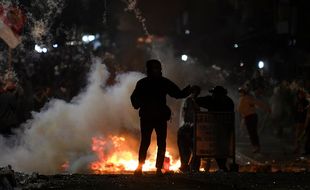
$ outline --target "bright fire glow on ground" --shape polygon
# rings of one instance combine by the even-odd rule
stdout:
[[[92,142],[92,150],[97,154],[98,160],[90,164],[90,167],[93,172],[98,174],[105,173],[110,173],[130,171],[134,171],[138,165],[137,152],[133,152],[126,149],[127,144],[126,143],[126,138],[119,136],[108,136],[108,138],[98,137],[93,137]],[[173,158],[167,150],[164,165],[164,171],[177,171],[180,166],[180,161]],[[152,171],[156,170],[155,166],[156,158],[156,151],[153,152],[147,159],[143,167],[143,171]]]

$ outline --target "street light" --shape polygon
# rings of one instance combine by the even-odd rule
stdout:
[[[94,36],[96,35],[83,35],[82,37],[82,41],[86,43],[88,43],[94,41],[96,37]]]
[[[42,48],[42,47],[36,44],[34,48],[36,52],[37,51],[39,53],[43,53],[41,52],[46,53],[48,52],[48,49],[45,47]]]
[[[259,61],[258,64],[258,68],[262,69],[263,67],[264,69],[264,62],[263,61]]]
[[[188,56],[185,54],[184,53],[181,57],[182,61],[186,62],[188,60]]]
[[[47,51],[47,48],[43,47],[45,48],[42,48],[42,52],[45,53],[47,53],[48,49]]]

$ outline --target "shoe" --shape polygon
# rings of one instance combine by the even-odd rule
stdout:
[[[182,165],[179,169],[181,173],[188,173],[190,171],[188,165],[187,167],[185,166],[182,167]]]
[[[161,169],[157,169],[156,172],[156,176],[161,177],[164,175]]]
[[[134,175],[137,176],[142,176],[142,169],[138,168],[134,171]]]

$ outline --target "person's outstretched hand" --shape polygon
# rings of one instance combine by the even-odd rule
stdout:
[[[191,85],[187,85],[183,90],[183,92],[187,93],[185,94],[190,94],[192,92],[192,88]]]

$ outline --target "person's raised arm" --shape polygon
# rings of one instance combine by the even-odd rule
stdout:
[[[168,95],[177,99],[185,98],[191,94],[191,86],[189,85],[184,88],[185,89],[180,90],[180,89],[176,84],[171,81],[167,79],[167,91]]]

